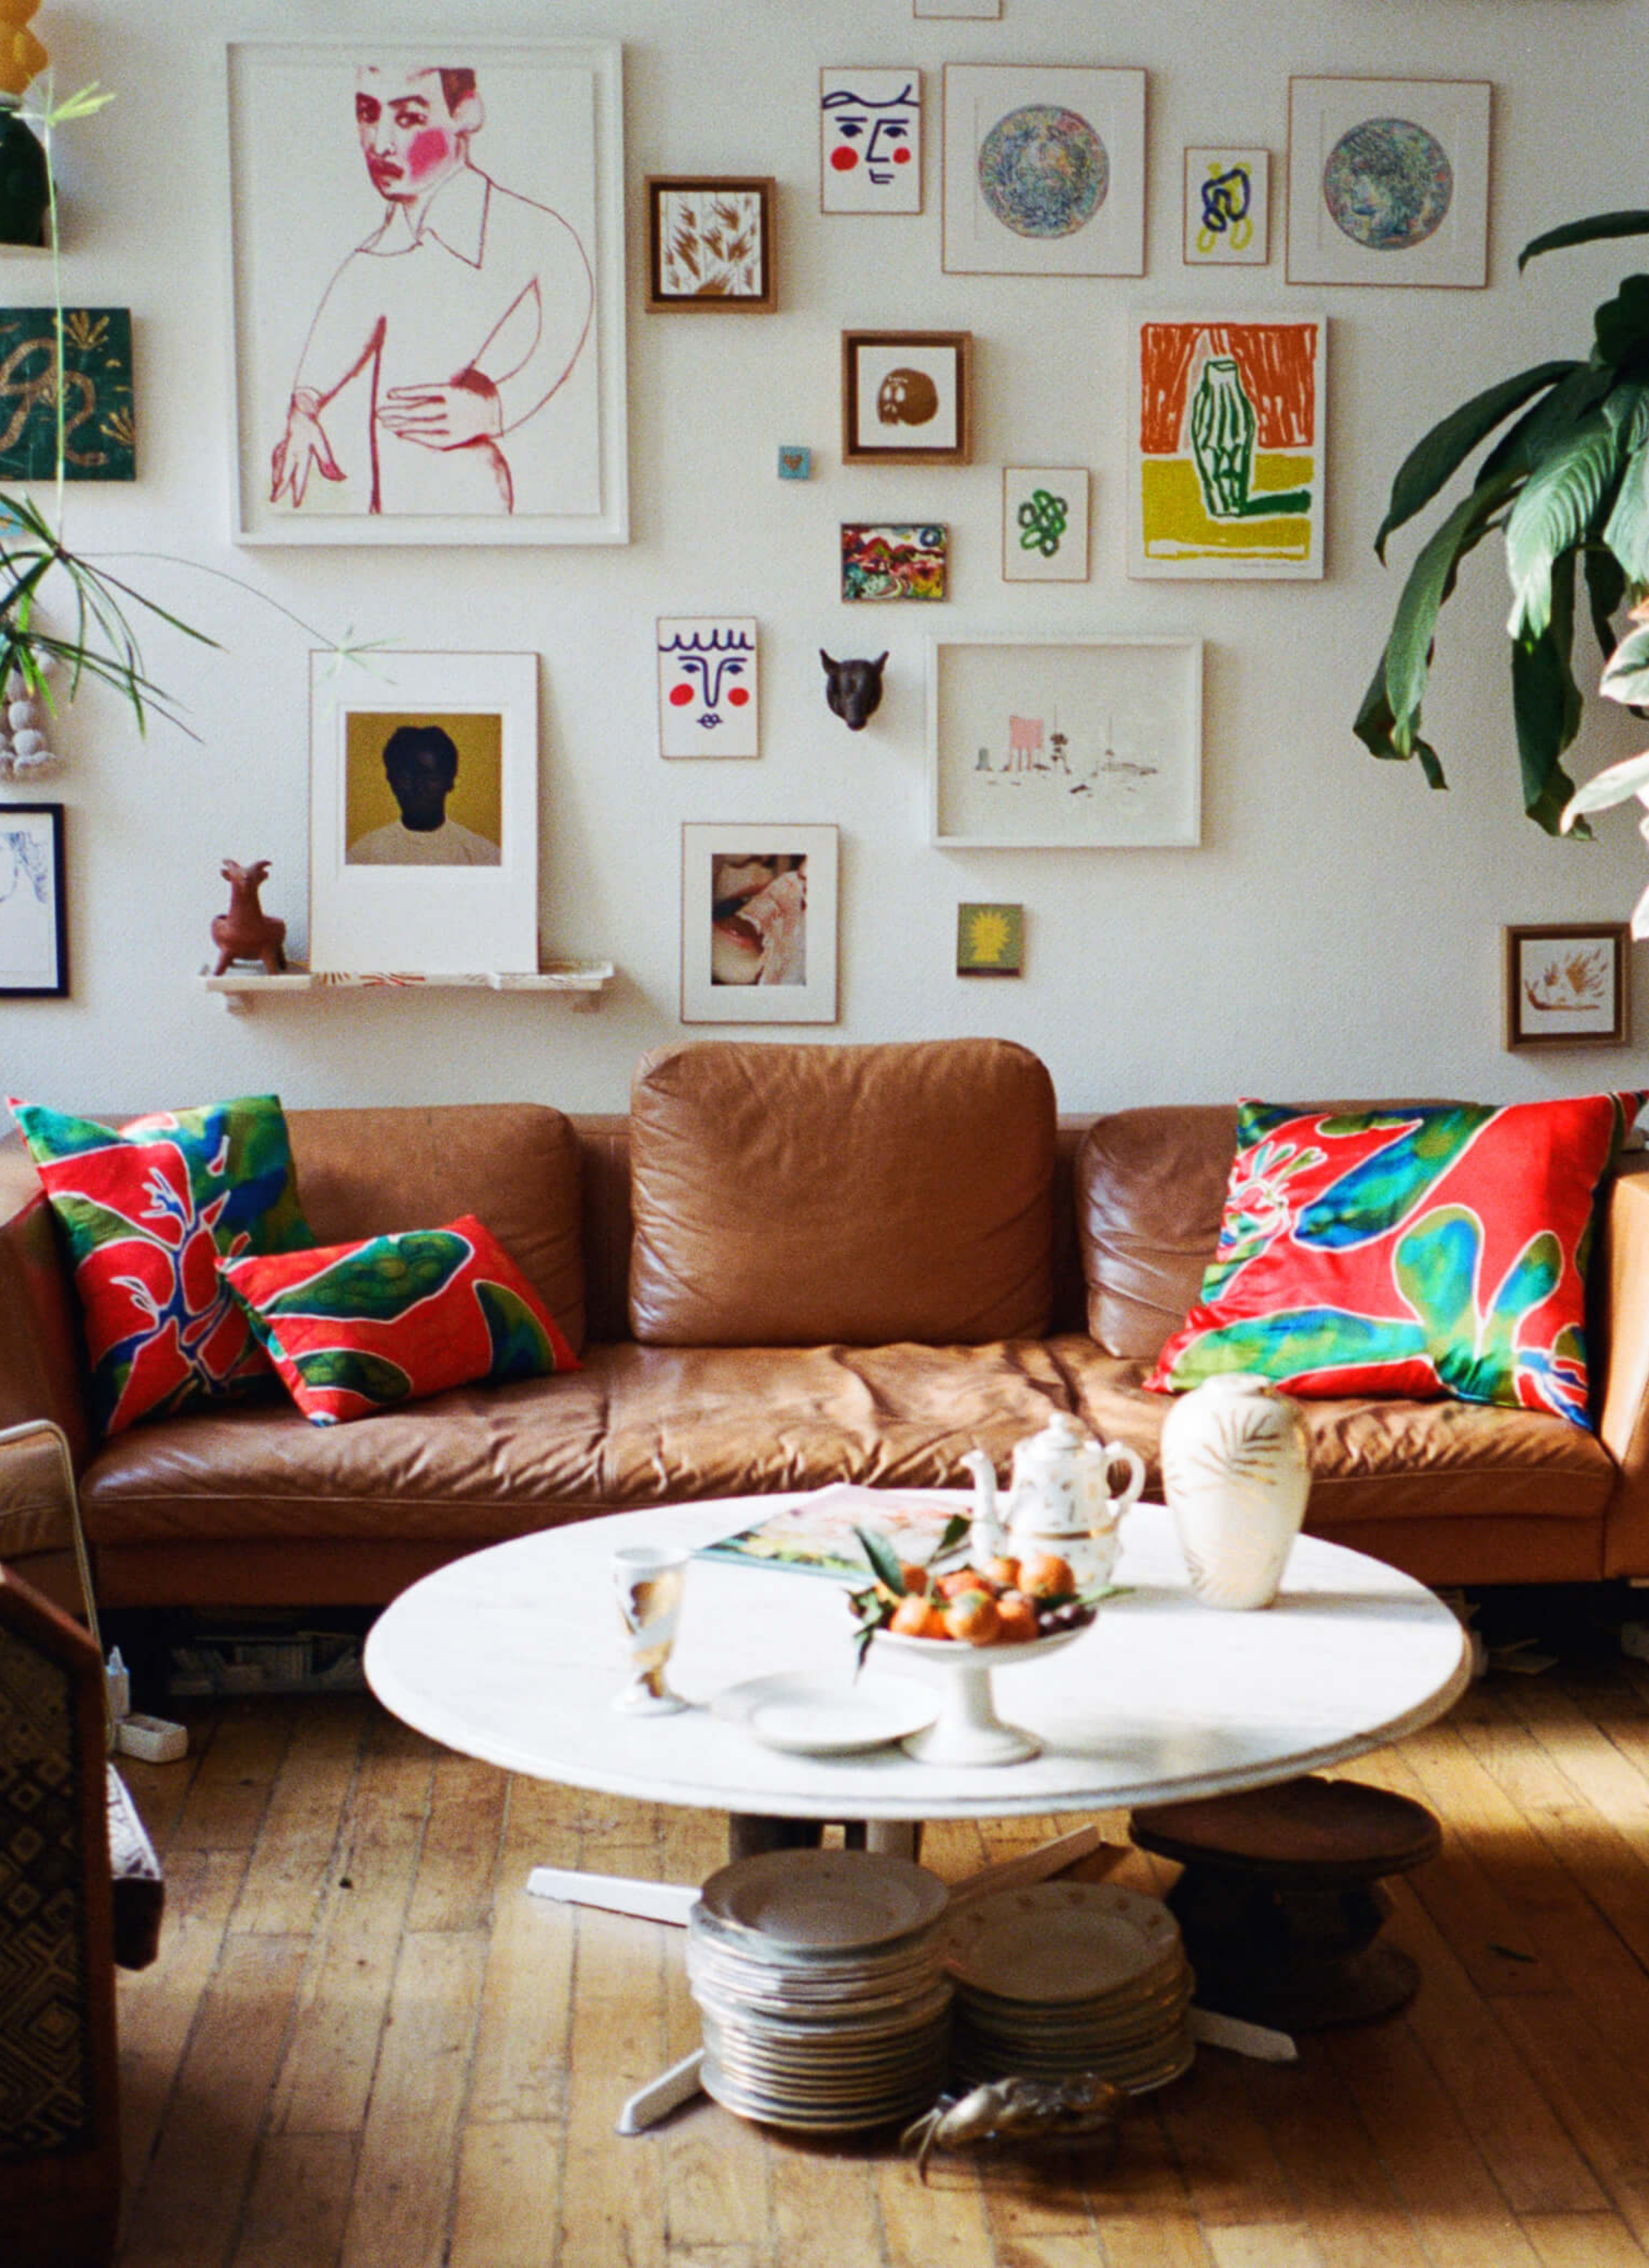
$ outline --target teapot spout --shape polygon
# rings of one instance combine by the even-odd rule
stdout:
[[[1000,1556],[1005,1544],[997,1513],[997,1497],[994,1466],[984,1452],[976,1448],[966,1453],[961,1461],[974,1478],[973,1513],[969,1543],[971,1557],[977,1565]]]

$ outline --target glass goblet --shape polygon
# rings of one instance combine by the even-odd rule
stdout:
[[[653,1715],[675,1712],[689,1705],[670,1687],[665,1672],[675,1638],[689,1553],[674,1547],[638,1545],[620,1548],[613,1555],[613,1575],[618,1604],[629,1638],[629,1681],[614,1698],[613,1706],[628,1713]]]

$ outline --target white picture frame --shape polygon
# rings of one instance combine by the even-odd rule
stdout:
[[[65,998],[69,991],[69,979],[64,835],[65,806],[60,802],[0,802],[0,998]]]
[[[1270,151],[1258,147],[1222,144],[1186,147],[1184,155],[1182,262],[1189,266],[1264,265],[1270,256]]]
[[[1089,472],[1086,467],[1004,467],[1002,577],[1005,581],[1055,582],[1086,581],[1089,574]]]
[[[820,210],[823,214],[914,215],[922,212],[924,201],[923,84],[920,70],[875,66],[832,66],[821,69]]]
[[[622,48],[617,42],[452,40],[462,70],[439,62],[447,42],[362,34],[342,40],[227,42],[225,70],[230,257],[232,536],[245,545],[602,544],[628,541]],[[409,250],[440,249],[438,270],[369,255],[406,238]],[[419,166],[445,166],[425,205],[405,193]],[[444,438],[473,423],[478,433],[464,446]],[[423,114],[425,147],[411,142]]]
[[[687,1024],[828,1024],[837,1021],[837,919],[839,839],[836,825],[777,822],[686,822],[681,830],[681,1020]]]
[[[377,657],[372,673],[339,672],[329,652],[311,655],[310,968],[317,972],[424,975],[538,972],[538,656],[533,653],[387,652]],[[427,806],[413,808],[406,770],[445,764],[452,774],[433,828]],[[418,792],[429,798],[427,770]]]
[[[1176,309],[1137,315],[1132,332],[1127,573],[1140,579],[1321,579],[1324,573],[1327,486],[1327,320],[1319,313],[1298,311],[1208,313]]]
[[[1289,284],[1482,288],[1486,284],[1492,87],[1487,81],[1296,77],[1290,79],[1286,279]]]
[[[759,629],[754,617],[659,617],[656,630],[660,753],[666,759],[754,759],[760,755]]]
[[[946,273],[1052,276],[1142,275],[1145,265],[1146,74],[1142,69],[1052,64],[1004,65],[946,63],[944,70],[942,266]]]
[[[927,659],[929,835],[934,847],[954,849],[1072,849],[1194,847],[1201,841],[1202,642],[1168,636],[1109,637],[1000,633],[930,641]]]
[[[1003,0],[913,0],[913,16],[918,19],[959,20],[993,20],[1001,18]]]

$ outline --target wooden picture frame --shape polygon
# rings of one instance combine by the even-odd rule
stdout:
[[[774,313],[777,306],[777,245],[775,237],[776,180],[771,177],[674,175],[645,177],[647,260],[644,304],[647,313]]]
[[[681,828],[681,1020],[684,1023],[791,1024],[835,1022],[837,1019],[838,830],[835,824],[687,822]]]
[[[1504,1046],[1512,1051],[1547,1047],[1622,1046],[1628,1042],[1630,1017],[1627,962],[1631,932],[1625,923],[1506,925],[1504,934]]]
[[[1192,637],[1003,634],[930,641],[927,689],[930,841],[935,847],[963,849],[1192,848],[1201,840],[1202,642]]]
[[[0,998],[64,998],[69,990],[63,805],[57,802],[0,804]]]
[[[843,463],[969,463],[972,458],[972,332],[850,330],[841,334]]]
[[[617,40],[463,40],[467,93],[442,70],[443,40],[409,40],[381,28],[341,39],[228,41],[225,62],[232,281],[226,396],[232,406],[232,534],[239,543],[277,545],[611,544],[629,541],[622,50]],[[453,166],[424,202],[416,240],[397,194],[419,109]],[[502,428],[460,446],[428,438],[431,416],[452,432],[490,393]],[[523,277],[535,294],[540,322],[529,352],[504,315]],[[416,260],[395,258],[397,232],[422,247]]]
[[[1288,200],[1286,279],[1289,284],[1481,288],[1486,285],[1492,87],[1489,81],[1323,77],[1290,77],[1289,89]]]

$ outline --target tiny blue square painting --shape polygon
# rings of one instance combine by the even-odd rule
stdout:
[[[127,308],[70,308],[63,312],[63,470],[69,481],[134,481],[136,475],[131,318]],[[0,310],[0,479],[48,480],[56,477],[58,435],[56,311],[49,307]]]
[[[812,468],[811,448],[799,445],[780,445],[777,454],[777,469],[779,477],[785,480],[806,481],[811,477]]]

